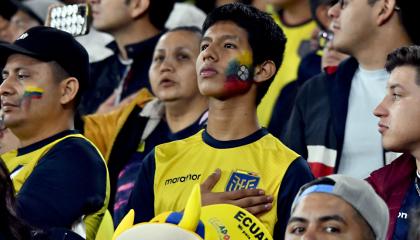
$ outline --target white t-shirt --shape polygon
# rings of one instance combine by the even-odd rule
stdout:
[[[360,179],[368,177],[371,172],[379,168],[384,166],[383,151],[380,133],[378,131],[378,125],[379,119],[373,115],[373,111],[382,100],[386,92],[386,84],[390,74],[385,69],[375,70],[366,70],[359,67],[354,76],[352,81],[349,99],[344,139],[343,150],[338,169],[338,173],[348,175]]]

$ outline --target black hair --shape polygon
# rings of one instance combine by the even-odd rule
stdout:
[[[396,67],[405,66],[411,66],[415,68],[417,73],[416,84],[420,86],[420,46],[413,45],[411,46],[407,46],[398,48],[389,54],[388,53],[387,60],[385,66],[385,67],[388,72],[392,72]]]
[[[17,11],[18,9],[15,3],[9,0],[1,0],[0,3],[0,16],[7,20],[10,20]]]
[[[209,13],[215,8],[216,4],[216,0],[195,0],[195,4],[196,6],[207,14]]]
[[[213,10],[207,17],[202,28],[204,34],[211,26],[220,21],[230,21],[242,28],[248,33],[248,41],[252,50],[254,65],[259,65],[269,60],[273,61],[277,71],[280,67],[283,59],[284,49],[285,51],[286,37],[282,30],[274,21],[272,17],[268,14],[259,10],[253,6],[245,5],[241,3],[234,3],[224,5]],[[268,90],[269,87],[275,76],[275,74],[269,79],[257,85],[257,95],[256,102],[259,103]]]
[[[22,222],[18,217],[15,210],[15,202],[13,185],[11,180],[9,176],[9,173],[2,159],[0,159],[0,232],[4,235],[5,239],[22,240],[26,239],[30,239],[31,231],[29,227]]]
[[[420,46],[420,32],[417,25],[420,20],[420,16],[418,13],[418,9],[420,9],[420,1],[414,0],[396,0],[396,6],[395,10],[399,16],[401,22],[403,27],[413,43]],[[379,0],[367,0],[369,5],[372,5]]]
[[[149,17],[151,24],[157,28],[157,29],[162,30],[165,28],[165,24],[169,16],[173,9],[175,2],[174,0],[149,0],[150,4],[148,10]]]
[[[413,44],[420,45],[420,32],[418,29],[418,25],[417,25],[420,21],[420,14],[419,16],[418,11],[420,8],[420,1],[416,0],[396,0],[397,11],[398,15],[399,13],[400,19],[405,30],[413,43]]]

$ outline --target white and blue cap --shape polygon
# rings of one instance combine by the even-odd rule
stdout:
[[[303,197],[313,193],[324,193],[336,196],[342,199],[352,206],[365,220],[369,225],[373,231],[377,240],[384,240],[386,237],[389,221],[389,211],[387,205],[366,181],[339,174],[335,174],[315,180],[304,185],[300,189],[294,200],[292,207],[292,213]]]

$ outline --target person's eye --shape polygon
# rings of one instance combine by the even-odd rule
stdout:
[[[202,43],[200,47],[200,51],[203,51],[208,48],[209,44],[205,43]]]
[[[225,43],[224,45],[224,49],[225,48],[233,49],[236,48],[236,45],[231,43]]]
[[[186,60],[190,59],[189,55],[185,54],[178,54],[177,57],[178,60]]]
[[[17,75],[17,79],[20,80],[24,80],[28,78],[30,76],[27,74],[18,73]]]
[[[397,101],[400,100],[401,97],[402,96],[396,93],[393,93],[392,95],[392,99],[393,101]]]
[[[348,0],[341,0],[339,1],[340,5],[340,8],[343,9],[346,7],[347,7],[348,3]]]
[[[296,235],[300,235],[304,233],[305,231],[305,227],[301,226],[294,226],[290,229],[290,233]]]
[[[341,232],[340,228],[332,226],[327,226],[326,228],[325,226],[325,231],[328,233],[339,233]]]
[[[163,55],[158,55],[154,57],[153,60],[154,62],[158,62],[163,61],[164,57]]]

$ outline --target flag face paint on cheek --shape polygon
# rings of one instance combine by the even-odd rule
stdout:
[[[235,91],[239,91],[247,89],[252,83],[253,78],[252,65],[252,55],[248,52],[243,52],[239,57],[234,59],[230,61],[227,68],[225,72],[226,77],[226,81],[224,87],[226,90]]]
[[[44,90],[42,88],[33,86],[26,86],[25,89],[24,96],[23,94],[23,99],[27,98],[32,99],[41,99],[44,92]]]
[[[24,92],[19,101],[19,105],[29,107],[30,103],[32,99],[36,99],[38,100],[42,98],[44,91],[42,88],[34,86],[25,86],[24,88]]]

